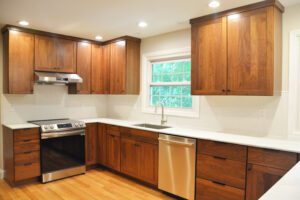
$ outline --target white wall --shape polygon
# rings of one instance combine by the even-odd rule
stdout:
[[[283,137],[287,137],[288,93],[287,95],[288,83],[288,53],[289,31],[296,29],[300,29],[300,4],[287,8],[283,18],[283,88],[282,95],[278,97],[254,97],[232,96],[200,96],[200,118],[183,118],[168,116],[168,122],[170,125],[202,129],[235,133],[256,136]],[[126,96],[121,99],[117,96],[108,96],[108,117],[148,122],[153,120],[159,124],[160,116],[156,115],[146,114],[141,112],[141,96]],[[190,29],[166,34],[153,37],[142,40],[141,54],[190,46]]]

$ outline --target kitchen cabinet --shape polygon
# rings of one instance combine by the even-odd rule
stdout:
[[[121,154],[120,145],[121,147],[120,134],[119,127],[112,126],[108,125],[107,127],[106,140],[106,166],[117,171],[120,171],[120,158]]]
[[[297,163],[297,154],[295,153],[274,150],[266,149],[259,148],[249,147],[248,152],[247,178],[247,187],[246,200],[257,200],[268,190],[288,171]]]
[[[106,164],[106,133],[107,129],[105,124],[100,124],[99,122],[98,127],[98,158],[98,163],[101,165],[105,166]]]
[[[85,144],[85,152],[86,162],[86,166],[96,165],[98,162],[98,127],[97,123],[88,123],[87,125],[86,123],[86,127]]]
[[[76,42],[74,41],[60,38],[41,35],[35,35],[35,70],[40,71],[56,72],[75,73],[76,69]]]
[[[134,177],[138,177],[139,172],[138,174],[139,162],[138,164],[139,156],[139,145],[135,140],[127,138],[122,137],[121,140],[121,172]]]
[[[3,36],[3,65],[4,63],[3,70],[3,84],[4,93],[11,94],[33,94],[33,78],[34,56],[34,35],[32,34],[15,30],[7,30]]]
[[[110,60],[110,45],[106,45],[104,46],[93,44],[92,47],[92,54],[91,85],[91,93],[94,94],[109,94],[109,80],[110,72],[109,74]]]
[[[140,40],[135,38],[128,37],[124,39],[109,42],[105,45],[109,45],[108,49],[109,47],[110,54],[105,56],[109,61],[109,94],[139,94],[140,84]],[[105,61],[107,65],[108,61]]]
[[[272,96],[277,91],[281,91],[281,47],[282,39],[281,34],[282,30],[282,13],[284,9],[280,3],[273,1],[265,1],[235,9],[194,19],[191,20],[192,28],[192,94],[197,95],[253,95]]]
[[[13,185],[17,185],[26,181],[35,180],[41,175],[40,166],[40,136],[38,128],[22,129],[14,130],[7,127],[3,125],[3,141],[5,141],[3,144],[4,168],[5,172],[4,174],[4,178],[9,184]]]
[[[82,78],[83,82],[81,83],[74,84],[70,84],[68,87],[69,94],[90,94],[91,92],[91,68],[92,60],[91,62],[92,54],[92,44],[91,44],[87,42],[78,42],[77,45],[77,55],[76,70],[78,75]]]

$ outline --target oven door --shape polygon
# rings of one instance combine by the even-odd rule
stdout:
[[[47,133],[42,133],[41,144],[41,168],[43,174],[76,167],[83,166],[85,165],[85,132],[84,128],[79,130],[67,131],[63,132]]]

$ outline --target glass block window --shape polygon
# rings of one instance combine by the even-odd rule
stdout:
[[[178,60],[167,61],[155,62],[151,62],[151,71],[150,96],[150,105],[154,106],[160,103],[169,108],[175,108],[190,109],[192,108],[191,85],[191,63],[190,59],[182,59]]]

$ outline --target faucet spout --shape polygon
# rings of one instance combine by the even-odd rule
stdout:
[[[165,125],[167,122],[167,120],[165,114],[164,105],[161,103],[157,103],[155,107],[155,113],[157,111],[157,107],[160,106],[161,106],[162,110],[161,117],[161,125]]]

